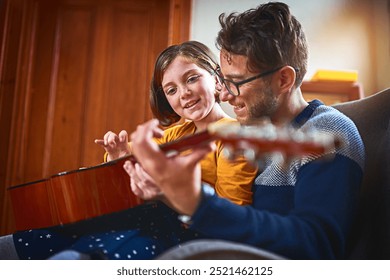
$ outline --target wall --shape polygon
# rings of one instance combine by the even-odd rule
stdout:
[[[310,79],[317,69],[332,69],[336,70],[351,69],[358,71],[358,79],[362,84],[366,95],[370,95],[382,89],[390,87],[390,78],[389,74],[390,64],[390,0],[318,0],[314,1],[300,0],[286,0],[285,3],[289,5],[293,13],[302,24],[305,30],[310,49],[310,54],[308,72],[305,79]],[[219,29],[218,15],[223,12],[229,13],[234,11],[241,12],[250,8],[254,8],[260,4],[269,1],[249,0],[212,0],[193,0],[191,39],[204,42],[218,54],[217,50],[214,45],[216,35]]]

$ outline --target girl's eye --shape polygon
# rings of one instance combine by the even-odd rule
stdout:
[[[170,89],[166,90],[165,94],[168,95],[174,95],[176,92],[176,88],[168,88]]]
[[[187,80],[187,83],[192,83],[198,80],[200,76],[201,75],[192,75],[194,76],[190,76]]]

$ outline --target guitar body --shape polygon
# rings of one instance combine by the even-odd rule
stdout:
[[[60,225],[71,223],[134,207],[143,203],[142,200],[135,196],[131,190],[130,185],[130,178],[123,168],[123,163],[129,158],[124,158],[94,166],[57,174],[47,179],[8,188],[10,194],[17,230],[22,230]]]
[[[8,188],[10,198],[14,216],[16,230],[21,230],[44,227],[48,227],[56,224],[57,220],[52,209],[52,205],[49,194],[49,181],[45,179],[36,181]]]

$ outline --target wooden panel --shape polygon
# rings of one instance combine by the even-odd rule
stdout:
[[[63,169],[76,168],[80,163],[79,157],[82,147],[76,143],[80,143],[83,137],[84,119],[84,111],[87,92],[86,84],[89,79],[89,60],[93,58],[89,55],[91,48],[89,39],[92,29],[92,20],[95,10],[93,6],[88,6],[62,5],[57,19],[54,46],[53,65],[50,80],[49,102],[45,141],[45,155],[43,169],[43,176],[46,177],[55,172],[59,172]]]
[[[16,89],[17,63],[14,62],[18,59],[18,53],[20,36],[22,29],[22,23],[19,18],[23,18],[23,8],[19,0],[12,3],[1,2],[1,34],[2,46],[0,56],[1,78],[0,91],[0,122],[1,128],[0,147],[0,153],[3,157],[0,161],[0,177],[2,182],[6,178],[7,170],[7,162],[9,151],[9,138],[4,136],[11,134],[12,126],[11,128],[13,111],[16,100],[14,93]],[[0,192],[3,193],[3,188]]]
[[[32,106],[32,122],[37,125],[41,136],[32,138],[27,142],[28,150],[32,150],[35,156],[26,158],[26,166],[32,166],[37,160],[41,164],[35,168],[31,168],[25,176],[31,180],[36,180],[59,172],[97,164],[102,161],[103,150],[94,144],[93,140],[102,136],[108,130],[118,131],[120,129],[133,130],[135,126],[151,117],[148,104],[148,89],[153,59],[158,53],[152,50],[158,45],[159,51],[167,46],[168,26],[168,18],[163,31],[159,38],[154,30],[165,24],[157,22],[154,10],[169,14],[168,3],[154,0],[144,1],[140,4],[133,1],[81,1],[63,0],[60,5],[50,7],[51,13],[42,11],[37,37],[38,42],[42,41],[52,48],[37,47],[36,69],[33,84],[40,96],[34,99]],[[107,42],[101,45],[97,39]],[[31,129],[29,135],[34,135]],[[52,29],[46,27],[54,25]],[[31,125],[32,130],[37,128]]]
[[[31,65],[31,79],[29,87],[25,97],[30,100],[24,111],[26,118],[26,133],[22,140],[23,151],[25,160],[19,163],[19,168],[24,171],[24,176],[21,181],[13,182],[13,185],[41,179],[46,176],[43,169],[45,157],[50,146],[46,146],[47,128],[49,114],[49,106],[54,104],[49,103],[51,88],[54,84],[51,84],[52,71],[55,66],[53,62],[54,45],[55,37],[57,10],[57,6],[49,2],[43,1],[36,1],[36,17],[34,17],[34,23],[35,29],[33,35],[32,50],[30,54],[29,61]],[[51,110],[55,110],[54,106]]]
[[[170,20],[169,45],[176,44],[189,40],[190,35],[189,33],[190,29],[189,29],[191,21],[191,8],[192,0],[171,0],[170,16]]]
[[[152,48],[154,34],[152,18],[153,18],[152,7],[135,7],[133,5],[123,9],[114,9],[112,16],[112,22],[113,26],[110,39],[111,46],[108,52],[109,58],[108,87],[106,93],[107,115],[107,119],[106,127],[118,131],[125,128],[130,131],[134,130],[136,125],[150,118],[148,93],[150,76],[148,64],[154,63],[148,55],[148,50]],[[112,110],[119,110],[119,114],[108,116]],[[122,29],[114,28],[117,26],[124,26]],[[167,34],[163,40],[166,40]]]
[[[89,85],[90,89],[86,109],[86,119],[85,136],[83,142],[83,151],[81,155],[81,162],[86,165],[96,164],[102,160],[102,148],[94,144],[93,140],[101,137],[109,130],[117,132],[124,129],[131,133],[137,125],[153,117],[149,108],[149,86],[155,58],[167,45],[168,29],[168,17],[165,21],[157,20],[169,14],[169,3],[165,1],[123,2],[117,2],[111,7],[108,13],[104,14],[104,19],[99,22],[94,36],[96,57],[104,58],[97,61],[92,61],[93,69]],[[105,22],[104,27],[101,22]]]
[[[9,206],[9,201],[6,190],[6,187],[16,182],[21,182],[24,178],[25,173],[23,168],[26,147],[23,140],[26,137],[28,128],[28,116],[26,112],[30,102],[31,54],[33,47],[36,16],[36,3],[32,1],[14,0],[16,1],[1,1],[1,18],[0,22],[1,32],[1,47],[0,70],[1,75],[0,98],[0,121],[1,141],[0,146],[2,158],[0,162],[0,179],[1,219],[0,234],[3,234],[13,227],[12,212]]]

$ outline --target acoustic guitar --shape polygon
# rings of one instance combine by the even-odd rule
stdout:
[[[137,161],[133,156],[128,156],[94,166],[56,174],[48,178],[8,188],[14,215],[16,230],[22,230],[67,224],[139,206],[144,203],[141,199],[134,195],[130,188],[130,178],[123,168],[123,164],[127,160]],[[226,154],[232,161],[237,156],[244,156],[249,160],[255,162],[266,155],[279,155],[286,160],[307,155],[320,155],[330,153],[340,143],[334,135],[312,132],[302,132],[284,127],[277,127],[269,123],[259,125],[243,126],[232,123],[226,124],[211,124],[205,131],[192,135],[161,145],[160,148],[167,153],[176,153],[193,148],[194,146],[217,140],[222,141],[226,150]]]

